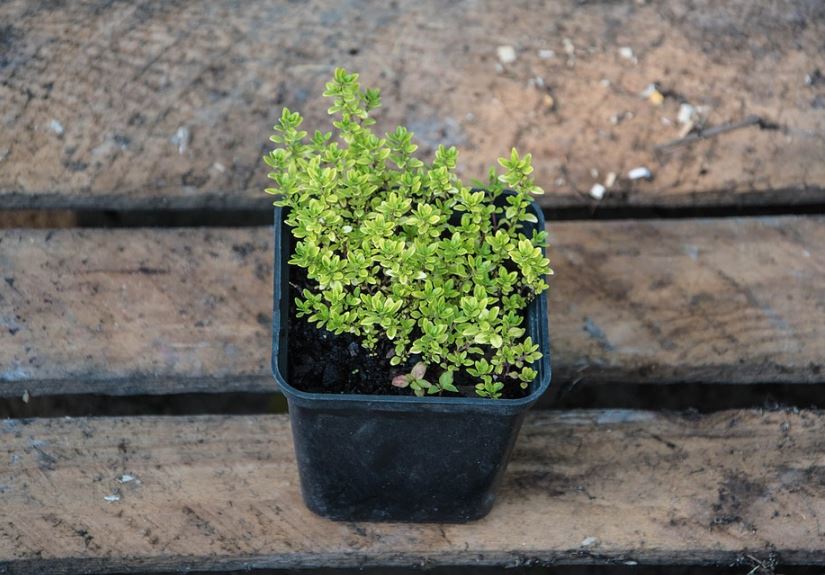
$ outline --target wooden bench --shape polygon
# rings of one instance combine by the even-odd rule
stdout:
[[[20,209],[35,227],[0,229],[0,404],[21,417],[0,420],[0,574],[163,572],[337,567],[595,565],[825,565],[825,413],[803,405],[714,411],[714,404],[683,403],[684,412],[611,409],[593,402],[587,410],[538,409],[529,414],[496,505],[487,519],[467,525],[336,524],[313,516],[301,503],[287,416],[264,402],[249,414],[166,415],[154,402],[139,415],[105,416],[107,401],[145,405],[145,397],[223,397],[277,392],[268,367],[272,269],[271,227],[241,225],[245,210],[268,210],[259,158],[273,113],[283,104],[306,112],[311,127],[324,112],[314,97],[333,64],[344,63],[385,88],[386,123],[407,122],[428,148],[442,141],[459,144],[468,175],[512,144],[534,152],[548,217],[554,269],[549,315],[556,394],[574,389],[709,389],[788,387],[817,389],[825,383],[825,215],[825,115],[816,103],[825,96],[825,59],[819,50],[825,18],[813,4],[788,0],[766,6],[738,0],[718,5],[560,2],[546,7],[478,9],[421,5],[342,7],[328,0],[274,7],[252,2],[35,6],[19,0],[0,5],[0,90],[4,127],[0,134],[0,210]],[[757,115],[759,122],[668,147],[681,102],[710,106],[709,125],[725,128]],[[219,227],[76,228],[86,209],[101,221],[171,220],[197,224],[230,209],[234,225]],[[601,203],[586,195],[592,183],[643,164],[655,172],[653,182],[620,180]],[[496,45],[515,45],[518,59],[496,71]],[[666,97],[660,107],[638,96],[653,81]],[[734,215],[744,210],[750,217],[651,219],[650,215]],[[50,417],[66,401],[83,417]],[[604,213],[626,219],[551,220]],[[0,223],[22,221],[2,212]],[[37,229],[43,219],[61,227]]]

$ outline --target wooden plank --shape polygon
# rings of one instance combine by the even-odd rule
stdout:
[[[487,518],[467,525],[339,524],[312,515],[301,502],[287,416],[226,416],[8,420],[0,424],[0,453],[7,463],[0,468],[0,573],[107,573],[234,569],[393,566],[569,564],[730,564],[747,553],[763,560],[774,553],[781,563],[825,565],[823,518],[825,514],[825,414],[811,411],[789,412],[727,411],[699,417],[634,411],[572,411],[529,414],[495,507]]]
[[[326,105],[316,96],[336,64],[362,71],[365,82],[383,87],[385,107],[379,118],[382,130],[405,122],[428,153],[439,143],[459,145],[465,177],[483,177],[495,158],[513,145],[534,152],[537,178],[548,191],[546,206],[584,206],[594,201],[586,193],[612,171],[622,177],[633,167],[646,166],[655,174],[654,182],[619,180],[601,205],[679,206],[824,203],[825,189],[825,81],[817,70],[825,70],[825,10],[821,3],[802,0],[772,2],[683,0],[664,3],[560,1],[540,4],[494,3],[485,6],[445,5],[434,0],[414,3],[340,3],[330,0],[272,5],[262,0],[243,2],[101,2],[39,3],[15,0],[0,5],[0,94],[3,128],[0,132],[0,207],[109,209],[265,206],[264,170],[259,159],[268,142],[269,129],[282,105],[303,111],[312,130],[325,120]],[[705,140],[659,152],[656,147],[679,137],[678,110],[683,102],[707,107],[707,127],[724,132]],[[660,107],[638,95],[656,81],[666,98]],[[495,54],[498,45],[513,45],[518,59],[502,65]],[[760,124],[725,132],[752,115],[761,119]]]
[[[5,280],[0,288],[0,395],[20,395],[26,389],[37,395],[61,393],[104,393],[122,395],[145,393],[263,391],[276,389],[269,371],[272,277],[272,229],[254,229],[184,229],[8,231],[0,236],[0,266]]]
[[[825,383],[825,252],[825,217],[780,217],[776,218],[551,223],[551,261],[557,273],[552,279],[549,311],[555,385],[599,383],[764,383]],[[275,389],[269,370],[272,260],[270,228],[234,229],[7,230],[0,237],[0,396],[94,393],[124,395],[152,393],[266,391]]]
[[[550,330],[560,385],[581,378],[582,383],[650,382],[825,383],[825,255],[818,246],[825,245],[825,218],[770,217],[751,219],[712,219],[553,224],[549,226],[556,283],[551,287]]]

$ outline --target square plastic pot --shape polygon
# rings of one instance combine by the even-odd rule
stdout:
[[[543,357],[533,366],[539,374],[524,398],[491,400],[480,398],[393,396],[311,393],[299,391],[300,383],[288,381],[288,307],[295,294],[290,291],[288,261],[293,240],[289,228],[283,224],[281,208],[275,208],[274,225],[275,237],[272,372],[288,403],[303,498],[309,510],[329,519],[352,521],[465,522],[481,518],[490,511],[527,409],[548,389],[551,377],[546,292],[529,304],[525,326],[532,339],[539,344]],[[536,204],[531,207],[539,222],[533,225],[543,228],[545,220]]]

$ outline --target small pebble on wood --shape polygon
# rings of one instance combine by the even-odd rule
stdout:
[[[624,59],[628,60],[635,61],[635,55],[633,49],[626,46],[619,48],[619,55]]]
[[[598,543],[598,539],[594,537],[587,537],[581,542],[580,546],[583,547],[590,547],[595,545]]]
[[[515,49],[511,46],[507,45],[497,47],[497,54],[500,61],[504,64],[510,64],[516,60],[517,56]]]
[[[170,142],[178,147],[178,151],[181,156],[186,152],[190,138],[190,134],[189,130],[185,127],[180,127],[176,132],[170,139]]]
[[[648,168],[644,167],[636,167],[638,168],[631,169],[628,173],[628,178],[631,180],[636,180],[643,179],[648,180],[652,179],[652,172]]]
[[[683,102],[680,106],[677,116],[677,121],[681,124],[686,124],[694,120],[694,116],[696,112],[695,108],[691,105]]]
[[[605,194],[606,188],[602,185],[597,183],[593,185],[590,191],[590,196],[597,200],[602,200]]]
[[[606,188],[610,188],[615,184],[617,177],[616,173],[614,172],[609,172],[606,177],[605,180],[605,184],[604,184]]]
[[[52,119],[49,124],[49,129],[57,135],[61,137],[64,133],[64,129],[61,123],[57,119]]]

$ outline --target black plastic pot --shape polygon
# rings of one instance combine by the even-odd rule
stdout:
[[[272,369],[276,381],[287,398],[304,501],[309,509],[322,516],[337,520],[431,522],[465,522],[481,518],[489,512],[527,409],[548,389],[551,377],[546,292],[529,305],[527,322],[528,334],[539,344],[544,357],[533,367],[539,372],[526,398],[492,400],[480,398],[391,396],[309,393],[298,390],[287,381],[288,308],[291,295],[288,279],[292,237],[289,228],[282,223],[281,209],[275,208],[275,243]],[[544,219],[535,203],[532,209],[543,229]]]

